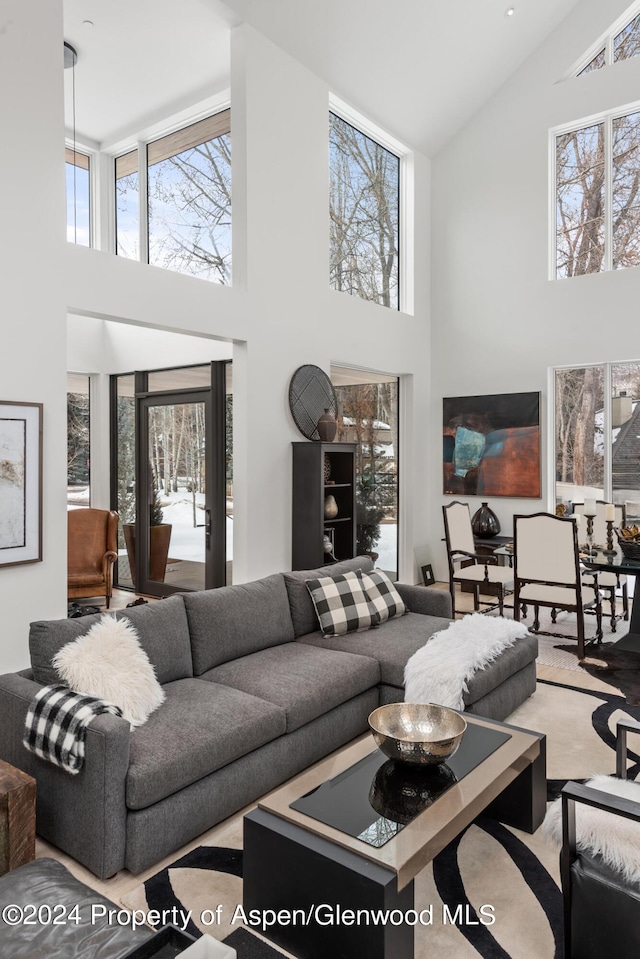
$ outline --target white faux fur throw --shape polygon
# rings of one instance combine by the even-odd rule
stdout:
[[[640,824],[610,812],[596,809],[577,802],[575,807],[576,813],[576,843],[579,850],[593,854],[599,854],[607,865],[619,873],[625,881],[634,884],[640,883]],[[604,775],[596,775],[584,784],[600,791],[640,803],[640,783]],[[561,801],[559,797],[549,808],[543,824],[543,834],[560,848],[562,841]]]
[[[52,663],[62,680],[74,691],[97,697],[120,707],[124,718],[133,726],[144,725],[150,714],[165,700],[165,694],[157,679],[152,665],[140,644],[137,632],[130,620],[105,614],[87,633],[62,647],[53,659]]]
[[[404,673],[406,702],[431,702],[460,710],[464,709],[463,695],[468,691],[468,682],[478,670],[487,666],[504,650],[529,633],[525,625],[499,617],[490,617],[476,613],[453,623],[446,629],[435,634],[407,662]]]

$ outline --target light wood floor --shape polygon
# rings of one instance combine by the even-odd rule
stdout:
[[[36,857],[51,857],[65,864],[72,874],[100,893],[117,902],[131,890],[183,855],[205,842],[214,842],[217,835],[228,824],[224,821],[137,876],[132,874],[127,870],[123,870],[109,880],[101,881],[74,860],[42,839],[37,839],[36,850]],[[584,688],[611,692],[611,687],[583,672],[578,672],[537,664],[537,678]],[[114,590],[111,607],[115,609],[124,607],[139,595],[126,590]],[[456,609],[473,611],[473,598],[471,594],[460,594],[456,599]],[[435,588],[448,590],[448,584],[436,583]],[[242,812],[246,812],[255,807],[253,803]],[[147,597],[150,601],[154,601],[155,597]]]

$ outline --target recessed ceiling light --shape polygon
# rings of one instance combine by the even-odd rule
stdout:
[[[82,21],[82,26],[86,29],[90,29],[94,27],[94,22],[91,20],[87,19]]]
[[[505,17],[509,18],[513,16],[515,12],[515,9],[512,5],[511,7],[507,8],[505,12]]]

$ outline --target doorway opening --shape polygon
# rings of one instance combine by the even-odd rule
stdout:
[[[232,361],[222,360],[200,365],[115,375],[111,379],[112,429],[111,500],[120,517],[116,585],[151,595],[166,595],[178,591],[212,588],[232,582],[233,461],[232,440]]]
[[[338,399],[338,429],[336,440],[356,443],[356,542],[358,554],[369,554],[375,557],[376,565],[385,571],[394,580],[398,579],[399,437],[399,380],[396,376],[331,364],[330,376]]]

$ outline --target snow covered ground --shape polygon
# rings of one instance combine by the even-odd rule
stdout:
[[[194,527],[193,495],[184,489],[166,496],[162,493],[160,498],[164,522],[173,525],[170,546],[170,558],[200,562],[204,562],[204,552],[205,532],[204,525]],[[233,518],[227,515],[226,527],[227,561],[233,558]],[[196,524],[205,523],[204,502],[204,494],[196,493]]]
[[[203,525],[194,527],[193,504],[192,494],[183,489],[175,493],[161,494],[160,499],[163,512],[163,522],[172,524],[172,532],[170,544],[170,558],[174,560],[186,560],[196,562],[204,562],[204,546],[205,530]],[[397,571],[397,523],[382,523],[380,539],[374,550],[380,554],[376,564],[379,568],[392,572]],[[226,561],[233,561],[233,516],[226,516]],[[204,523],[205,517],[203,506],[205,495],[199,492],[196,496],[196,524]],[[75,500],[78,505],[83,502],[89,490],[76,495]],[[232,508],[232,503],[228,502],[228,509]]]
[[[383,570],[397,573],[397,524],[393,523],[382,523],[380,528],[381,532],[380,539],[374,549],[379,555],[376,566]]]

